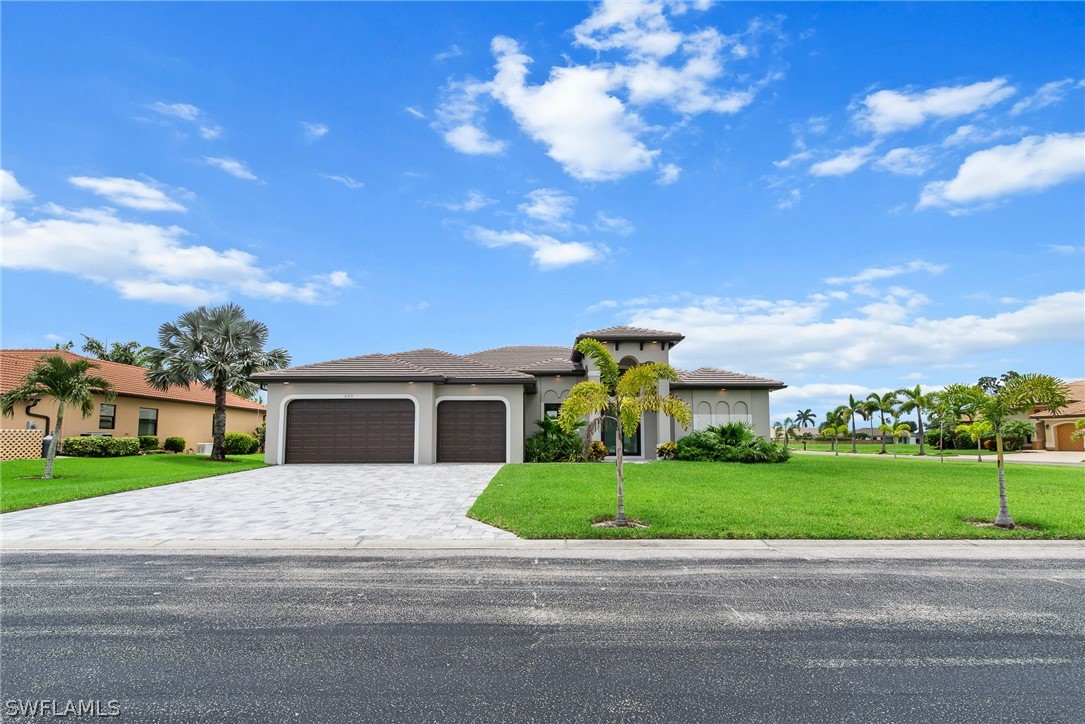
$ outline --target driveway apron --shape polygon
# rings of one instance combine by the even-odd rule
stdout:
[[[496,464],[440,465],[282,465],[14,512],[0,516],[0,533],[5,541],[26,540],[320,540],[515,540],[515,535],[465,517],[467,511],[501,466]]]

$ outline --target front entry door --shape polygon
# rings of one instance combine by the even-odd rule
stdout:
[[[629,456],[642,456],[641,443],[641,436],[644,424],[640,424],[633,436],[624,436],[623,453]],[[607,420],[604,424],[602,433],[603,435],[603,441],[607,448],[608,455],[616,455],[616,449],[615,442],[617,426],[614,422]]]

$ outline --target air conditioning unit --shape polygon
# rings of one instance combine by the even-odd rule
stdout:
[[[213,448],[213,443],[197,443],[196,448],[196,454],[201,455],[211,455]]]

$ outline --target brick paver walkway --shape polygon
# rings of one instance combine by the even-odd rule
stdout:
[[[3,514],[0,518],[0,533],[5,541],[28,540],[301,540],[306,539],[353,540],[485,540],[516,539],[513,534],[467,518],[465,513],[501,466],[496,464],[455,465],[284,465]]]

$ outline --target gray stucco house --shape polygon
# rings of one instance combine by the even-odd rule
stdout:
[[[360,463],[523,462],[524,439],[539,431],[534,422],[546,415],[555,415],[571,388],[584,379],[600,379],[594,364],[568,346],[507,346],[461,356],[429,348],[392,354],[371,354],[257,374],[251,378],[267,387],[266,461],[271,464],[296,463]],[[691,430],[732,421],[750,422],[761,436],[770,436],[769,392],[786,387],[782,382],[711,368],[679,372],[679,382],[662,382],[661,393],[672,393],[689,403],[695,415]],[[582,333],[576,340],[591,337],[604,343],[622,368],[646,362],[669,362],[669,351],[685,337],[677,333],[622,326]],[[632,458],[654,459],[657,445],[680,438],[689,432],[661,414],[647,414],[637,434],[624,441],[624,452]],[[604,429],[602,436],[610,451],[614,452],[614,429]]]

